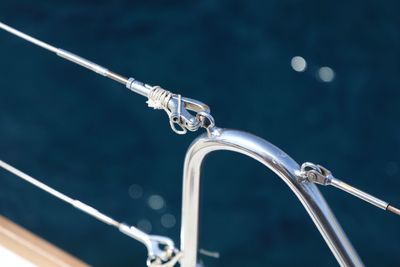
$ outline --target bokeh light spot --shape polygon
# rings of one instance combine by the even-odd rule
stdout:
[[[321,67],[318,71],[318,77],[322,80],[320,81],[327,82],[331,82],[333,81],[335,77],[335,73],[333,69],[329,67],[325,66],[323,67]]]
[[[166,228],[170,228],[174,227],[176,223],[176,219],[174,215],[170,214],[166,213],[168,214],[164,214],[161,218],[161,222],[162,226]]]
[[[306,61],[303,57],[299,56],[296,56],[291,59],[291,66],[293,69],[294,70],[298,72],[302,72],[306,70],[307,65]]]
[[[163,198],[159,195],[151,195],[148,200],[148,204],[151,209],[158,210],[162,209],[165,205],[165,202]]]
[[[136,184],[132,184],[129,188],[129,193],[130,197],[134,199],[138,199],[142,197],[143,193],[143,191],[142,187]]]

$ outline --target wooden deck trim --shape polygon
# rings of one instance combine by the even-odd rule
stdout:
[[[1,246],[11,251],[35,265],[42,267],[85,267],[89,266],[76,258],[30,232],[14,223],[4,217],[0,216],[0,246]]]

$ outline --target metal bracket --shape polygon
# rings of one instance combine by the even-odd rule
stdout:
[[[198,130],[199,128],[203,127],[203,122],[199,119],[197,114],[201,113],[205,113],[209,114],[210,110],[207,105],[199,101],[177,95],[173,95],[169,102],[168,101],[169,116],[171,127],[176,133],[181,134],[185,134],[188,130],[193,132]],[[181,129],[177,131],[176,125]],[[190,113],[194,112],[195,114]]]
[[[395,214],[400,215],[400,209],[393,207],[389,203],[382,200],[371,195],[348,184],[334,177],[330,171],[323,166],[308,162],[301,164],[300,172],[298,176],[301,182],[308,182],[323,185],[325,186],[330,185],[335,187],[346,192],[367,202],[377,207],[391,212]]]
[[[152,267],[162,267],[166,266],[170,267],[174,266],[181,256],[182,253],[176,248],[174,242],[170,238],[162,236],[154,235],[149,235],[140,230],[135,227],[130,226],[125,224],[119,224],[119,230],[123,233],[135,239],[145,245],[147,249],[148,253],[147,266]],[[181,255],[178,257],[176,256]]]
[[[159,259],[157,259],[147,263],[149,267],[174,267],[179,261],[183,255],[183,253],[181,252],[177,252],[177,253],[165,262],[164,262]]]
[[[210,113],[210,108],[205,104],[196,100],[184,97],[178,94],[174,94],[158,86],[154,86],[149,89],[147,104],[154,109],[164,109],[168,116],[171,128],[176,134],[185,134],[189,131],[196,131],[200,128],[204,128],[208,129],[210,126],[214,126],[214,120]]]
[[[332,179],[334,178],[331,172],[323,166],[308,162],[301,164],[300,175],[303,179],[313,183],[316,183],[322,185],[329,185],[332,183]]]

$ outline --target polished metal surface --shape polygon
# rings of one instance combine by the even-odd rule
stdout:
[[[15,28],[9,26],[4,23],[0,22],[0,28],[8,32],[25,40],[43,48],[50,51],[54,53],[57,53],[58,49],[55,47],[48,44],[33,37],[15,29]]]
[[[317,184],[326,186],[331,185],[350,194],[359,198],[375,206],[384,210],[390,211],[398,215],[399,215],[399,212],[396,212],[397,208],[390,206],[388,202],[382,200],[352,186],[334,177],[331,172],[326,168],[320,165],[308,162],[301,164],[299,176],[300,176],[299,180],[305,182],[309,182]]]
[[[321,166],[310,163],[304,163],[301,167],[292,159],[277,147],[260,138],[245,132],[216,128],[208,106],[202,102],[174,94],[158,86],[152,86],[141,82],[133,78],[127,78],[84,58],[72,53],[48,44],[0,22],[0,28],[6,31],[52,52],[65,59],[125,85],[130,90],[148,98],[148,106],[157,109],[163,109],[167,113],[172,130],[178,134],[184,134],[188,131],[196,131],[201,128],[205,128],[208,132],[196,139],[189,148],[186,155],[183,178],[183,194],[181,240],[181,252],[175,248],[171,239],[159,236],[149,235],[132,226],[118,222],[86,204],[71,198],[1,161],[0,166],[45,191],[103,222],[118,228],[121,232],[143,243],[148,250],[149,257],[148,266],[155,267],[171,267],[176,265],[179,259],[182,267],[195,267],[197,263],[198,241],[199,209],[201,167],[204,159],[210,152],[221,150],[227,150],[243,154],[258,161],[270,169],[282,179],[296,195],[310,216],[340,265],[345,266],[364,266],[347,238],[315,184],[331,185],[341,189],[381,208],[400,215],[400,210],[377,198],[351,186],[333,177],[327,169]]]
[[[323,237],[328,246],[341,266],[363,266],[362,262],[343,231],[317,187],[312,183],[302,183],[299,178],[300,170],[300,166],[283,151],[266,141],[251,134],[235,130],[231,130],[216,128],[211,128],[208,134],[203,134],[192,143],[187,152],[185,160],[183,178],[182,220],[181,223],[181,250],[184,255],[181,261],[181,266],[186,267],[195,267],[197,262],[199,215],[199,204],[200,190],[201,168],[205,157],[213,151],[226,150],[237,152],[248,156],[258,161],[267,167],[279,176],[289,187],[295,194],[303,205]]]
[[[4,23],[0,22],[0,28],[29,42],[30,42],[47,50],[54,53],[59,56],[63,58],[95,72],[99,74],[112,79],[121,83],[125,84],[129,81],[124,77],[112,72],[105,68],[84,58],[77,55],[68,51],[58,48],[31,36],[20,31]]]
[[[331,182],[331,185],[346,192],[359,198],[375,206],[384,210],[386,210],[389,204],[389,203],[386,202],[369,194],[350,185],[338,179],[334,178],[333,178]]]
[[[158,86],[153,86],[148,95],[148,106],[157,109],[163,109],[168,115],[171,128],[176,134],[184,134],[188,131],[196,131],[200,128],[206,128],[210,125],[206,122],[206,118],[211,121],[215,120],[211,116],[209,107],[205,104],[199,101],[193,99],[182,97],[178,94],[174,94]]]
[[[400,209],[394,207],[390,205],[388,205],[387,210],[395,214],[400,216]]]
[[[62,49],[58,49],[56,54],[61,57],[75,63],[79,65],[95,72],[106,77],[108,76],[109,70],[99,65],[81,57],[77,55]]]
[[[130,90],[136,93],[148,98],[149,106],[157,109],[161,109],[165,110],[169,117],[169,122],[172,130],[178,134],[185,134],[189,131],[196,131],[200,128],[206,128],[210,125],[204,123],[204,119],[213,120],[210,114],[209,107],[202,102],[188,98],[182,97],[178,94],[174,94],[158,86],[152,86],[132,78],[128,78],[111,71],[106,68],[75,54],[60,48],[55,47],[7,25],[4,23],[0,22],[0,28],[14,35],[45,49],[56,54],[57,56],[79,65],[103,76],[123,84]],[[189,112],[195,112],[194,116]]]

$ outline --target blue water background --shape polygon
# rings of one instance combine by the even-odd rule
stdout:
[[[249,131],[277,145],[299,162],[312,161],[326,166],[342,179],[400,205],[400,89],[400,5],[398,1],[299,1],[279,0],[257,1],[22,1],[1,0],[0,5],[0,20],[54,44],[98,62],[117,72],[166,88],[209,104],[219,126]],[[179,234],[183,159],[188,146],[197,133],[178,136],[170,131],[165,113],[147,108],[143,97],[133,94],[119,85],[54,56],[6,33],[0,31],[0,158],[74,197],[93,205],[111,216],[135,225],[148,220],[152,225],[152,233],[170,236],[179,244]],[[204,179],[202,185],[201,248],[221,253],[219,260],[202,257],[207,266],[336,266],[336,262],[308,216],[295,197],[283,182],[256,162],[236,154],[222,152],[211,155],[204,166]],[[143,246],[1,170],[0,213],[94,266],[145,266],[146,252]],[[400,219],[333,188],[320,188],[367,266],[400,266]],[[307,62],[306,72],[294,72],[290,63],[293,56],[303,56]],[[335,75],[333,82],[322,82],[317,73],[322,65],[334,69]],[[161,195],[167,205],[160,210],[152,210],[147,203],[151,195]],[[167,213],[176,216],[176,226],[164,228],[159,219]],[[134,200],[128,191],[132,184],[139,185],[143,191],[140,198]]]

